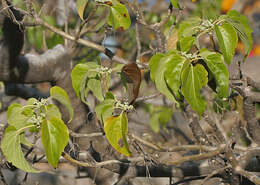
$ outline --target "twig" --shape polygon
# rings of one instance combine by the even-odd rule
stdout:
[[[260,178],[258,177],[254,174],[247,171],[243,169],[239,166],[238,165],[235,169],[235,172],[245,177],[251,181],[252,182],[256,184],[256,185],[260,185]]]
[[[201,181],[200,185],[202,185],[206,183],[206,181],[207,181],[215,175],[222,172],[223,171],[229,168],[231,168],[230,164],[229,166],[226,166],[222,168],[215,170],[205,178]]]
[[[100,132],[87,134],[83,133],[76,133],[71,130],[69,132],[70,136],[74,137],[75,138],[81,138],[86,137],[84,138],[95,137],[104,136],[104,133]]]
[[[161,93],[157,93],[147,96],[145,96],[137,98],[135,102],[143,101],[155,98],[156,97],[161,95]]]
[[[167,161],[166,165],[179,165],[185,162],[190,161],[196,161],[206,159],[208,159],[216,156],[224,151],[226,146],[225,144],[221,144],[219,148],[213,151],[207,153],[197,154],[198,155],[185,156],[172,161]]]
[[[3,184],[4,185],[8,185],[1,170],[0,168],[0,177]]]

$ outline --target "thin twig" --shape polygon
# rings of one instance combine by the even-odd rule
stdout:
[[[70,131],[70,136],[74,137],[75,138],[83,138],[83,137],[87,138],[94,137],[104,136],[104,133],[100,132],[87,134],[85,133],[76,133],[71,130]]]

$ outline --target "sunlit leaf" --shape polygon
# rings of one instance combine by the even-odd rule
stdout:
[[[105,122],[108,118],[112,116],[114,104],[115,100],[113,99],[106,99],[95,107],[95,111],[97,115],[98,119],[102,121],[102,123],[106,123]]]
[[[64,123],[61,119],[52,117],[50,120],[44,120],[41,126],[41,137],[44,148],[49,164],[50,164],[55,168],[56,168],[61,154],[65,147],[68,143],[69,138],[69,134],[68,129]]]
[[[156,53],[158,54],[153,55],[151,59],[149,60],[150,76],[152,81],[155,81],[155,76],[157,68],[162,57],[163,58],[165,55],[161,53]]]
[[[205,49],[203,50],[202,50],[200,54],[204,59],[209,69],[212,73],[214,77],[217,84],[217,88],[216,90],[220,98],[223,98],[228,96],[229,75],[228,69],[224,63],[223,58],[219,53],[211,52]]]
[[[88,3],[88,0],[77,0],[77,4],[76,2],[77,6],[77,10],[79,15],[82,20],[84,20],[84,11]]]
[[[172,62],[175,55],[171,55],[161,58],[161,59],[156,70],[155,83],[157,90],[166,96],[170,101],[177,102],[174,96],[170,91],[166,82],[165,77],[165,72],[167,69],[167,67],[166,67],[169,62]]]
[[[181,73],[183,69],[185,62],[185,58],[179,55],[173,55],[172,60],[172,61],[166,64],[165,79],[169,88],[172,90],[176,97],[176,98],[180,99],[181,96],[180,93],[181,77]]]
[[[19,104],[13,104],[8,107],[8,119],[7,117],[8,124],[13,126],[17,129],[23,128],[24,127],[28,124],[27,122],[30,118],[32,116],[26,116],[28,115],[21,113],[24,111],[23,107]]]
[[[113,28],[117,30],[120,29],[125,30],[129,28],[131,24],[131,20],[127,9],[124,5],[117,1],[113,1],[113,5],[111,6],[110,7],[110,14],[108,18],[108,24],[113,27]]]
[[[200,92],[201,88],[207,84],[208,80],[208,74],[204,67],[200,64],[194,66],[190,64],[183,70],[181,79],[182,81],[182,85],[181,89],[186,101],[190,104],[193,110],[199,113],[200,117],[201,116],[205,108],[205,102],[202,98],[200,94]],[[185,61],[188,63],[191,61]]]
[[[180,48],[182,52],[188,52],[190,50],[194,43],[195,39],[193,36],[187,36],[189,37],[184,37],[180,39],[179,44],[180,42]]]
[[[249,24],[248,19],[247,17],[241,14],[234,10],[232,10],[227,13],[227,15],[228,19],[226,19],[235,29],[244,46],[245,54],[244,61],[249,54],[251,50],[253,45],[252,30]]]
[[[129,149],[126,137],[128,130],[128,120],[126,115],[123,111],[119,116],[113,117],[108,118],[105,122],[104,129],[106,136],[107,139],[114,149],[115,149],[122,154],[126,156],[130,156],[131,154],[130,150]]]
[[[70,115],[70,119],[69,122],[73,119],[74,113],[73,108],[71,104],[70,99],[66,91],[61,88],[62,87],[55,86],[50,89],[50,96],[55,99],[59,101],[62,104],[68,109]]]
[[[92,79],[89,79],[87,83],[87,87],[92,91],[94,95],[99,101],[103,101],[104,99],[102,89],[101,82],[100,80],[95,78],[90,78]]]
[[[21,138],[20,134],[24,132],[25,127],[18,130],[13,126],[9,126],[5,131],[4,136],[1,142],[1,149],[7,161],[11,163],[18,168],[26,172],[33,173],[37,173],[41,171],[39,171],[31,167],[25,158],[21,148]]]
[[[230,64],[234,55],[236,46],[237,46],[238,38],[235,30],[232,25],[228,23],[225,23],[219,26],[215,25],[214,27],[220,48],[221,51],[227,64]]]

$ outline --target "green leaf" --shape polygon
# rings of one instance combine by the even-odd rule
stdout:
[[[166,96],[170,101],[177,102],[175,98],[171,92],[170,91],[166,83],[165,76],[165,72],[167,69],[167,67],[166,67],[169,62],[172,62],[175,56],[176,55],[169,55],[171,56],[166,56],[161,59],[159,63],[156,71],[155,82],[156,87],[158,90],[160,92]]]
[[[9,126],[5,131],[4,136],[1,143],[1,149],[4,155],[8,162],[9,162],[13,163],[11,164],[22,170],[26,172],[32,173],[36,173],[41,172],[37,170],[33,168],[32,168],[26,160],[22,151],[20,143],[21,143],[21,139],[20,134],[24,132],[24,129],[31,127],[33,127],[33,125],[31,125],[26,127],[25,127],[18,130],[13,126]]]
[[[104,129],[106,136],[107,139],[114,149],[115,149],[122,154],[126,156],[130,156],[131,154],[127,141],[126,137],[128,130],[128,120],[126,115],[123,111],[119,116],[113,117],[108,118],[105,122]]]
[[[33,105],[38,102],[38,100],[34,98],[29,98],[27,101],[27,105]]]
[[[113,5],[111,6],[110,7],[110,14],[108,18],[108,24],[114,28],[115,30],[121,29],[125,30],[129,28],[131,24],[131,21],[127,8],[122,4],[117,1],[113,1]]]
[[[73,119],[74,113],[73,108],[71,104],[70,99],[68,95],[65,90],[60,87],[56,86],[55,86],[50,89],[50,96],[55,99],[59,101],[62,104],[68,109],[70,116],[70,120],[67,122],[69,122]]]
[[[153,55],[149,61],[150,75],[152,81],[155,81],[155,76],[158,65],[162,57],[163,58],[165,55],[161,53],[156,53],[158,54]]]
[[[46,107],[46,119],[49,120],[53,117],[57,118],[62,119],[62,116],[60,112],[58,107],[56,105],[52,104],[48,104]]]
[[[204,59],[209,69],[212,73],[215,79],[217,85],[217,89],[216,90],[220,98],[224,98],[228,96],[229,75],[228,69],[224,63],[222,55],[221,55],[218,53],[207,51],[205,48],[203,51],[202,49],[200,54]]]
[[[181,73],[183,69],[185,62],[186,59],[183,57],[179,55],[174,55],[171,62],[170,62],[166,64],[165,79],[169,88],[172,90],[175,95],[176,98],[179,99],[181,98],[180,91],[179,91],[181,83]]]
[[[235,29],[244,46],[245,54],[244,61],[249,54],[251,50],[253,45],[252,30],[249,24],[247,17],[241,14],[234,10],[232,10],[227,13],[227,15],[228,19],[226,19]]]
[[[52,117],[50,120],[44,120],[41,126],[41,137],[43,146],[49,163],[50,164],[55,168],[56,168],[61,154],[65,147],[68,143],[69,138],[69,134],[68,129],[64,123],[61,119]]]
[[[24,127],[29,124],[26,122],[29,120],[31,116],[27,116],[26,114],[23,114],[23,107],[19,104],[13,104],[8,107],[8,119],[7,117],[8,124],[13,126],[17,129],[19,129]]]
[[[151,118],[150,116],[149,124],[152,130],[157,133],[160,131],[160,121],[159,123],[160,114],[159,113],[156,113],[152,114]]]
[[[77,8],[78,14],[83,21],[84,19],[84,11],[88,3],[88,0],[77,0],[76,5],[77,3]]]
[[[174,8],[178,8],[178,9],[182,10],[182,9],[179,4],[179,1],[177,0],[170,0],[170,1]]]
[[[198,64],[194,67],[192,64],[188,64],[185,68],[182,73],[181,79],[182,81],[182,85],[181,89],[186,101],[189,103],[194,111],[198,112],[200,116],[201,116],[205,108],[205,102],[200,95],[200,92],[201,88],[207,84],[208,78],[207,76],[208,74],[204,67],[200,64]],[[190,63],[190,60],[185,62]]]
[[[215,25],[214,27],[220,48],[221,51],[227,64],[230,64],[234,55],[238,40],[237,34],[235,30],[232,25],[228,23],[225,23],[220,26]]]
[[[190,50],[194,43],[195,39],[195,37],[189,36],[187,37],[185,37],[181,38],[179,42],[180,42],[180,48],[182,52],[188,52]]]
[[[95,111],[97,115],[98,119],[102,121],[102,123],[106,123],[105,122],[108,118],[112,116],[113,110],[114,105],[115,101],[114,99],[106,99],[95,107]]]
[[[199,17],[192,17],[186,20],[181,22],[178,30],[178,39],[180,40],[181,38],[191,36],[195,34],[196,33],[196,29],[193,29],[201,23],[201,18]]]
[[[92,78],[90,79],[89,79],[87,83],[87,87],[92,91],[94,95],[99,101],[103,101],[104,99],[102,90],[101,81],[97,79],[93,78]]]
[[[93,62],[88,62],[84,64],[77,64],[73,69],[71,75],[72,81],[72,85],[75,92],[78,97],[82,97],[81,96],[80,94],[82,81],[87,74],[86,74],[89,69],[95,69],[99,67],[100,66]]]
[[[173,108],[163,107],[160,113],[160,115],[159,120],[162,125],[163,126],[165,127],[167,123],[171,120],[173,112],[172,109]]]

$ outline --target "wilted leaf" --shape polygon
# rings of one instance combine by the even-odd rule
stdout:
[[[128,97],[129,98],[131,98],[127,101],[131,104],[134,102],[138,95],[141,82],[141,72],[136,63],[132,63],[124,66],[121,71],[122,75],[126,78],[126,82],[128,83],[132,83],[133,85],[133,87],[132,92],[129,92],[130,96],[131,95],[133,94],[133,98],[132,96]],[[128,89],[128,91],[130,90],[132,89]]]

